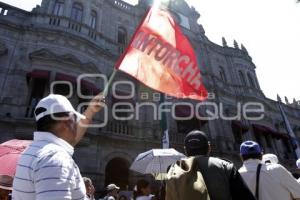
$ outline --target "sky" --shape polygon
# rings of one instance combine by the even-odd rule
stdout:
[[[206,32],[206,36],[212,41],[221,45],[221,37],[225,37],[229,46],[233,46],[234,38],[239,44],[243,43],[252,58],[256,66],[256,71],[261,88],[268,98],[275,99],[278,93],[282,98],[286,95],[291,103],[293,98],[300,101],[300,2],[298,5],[295,0],[253,0],[249,1],[243,0],[187,0],[187,2],[199,12],[201,16],[199,21],[203,26]],[[41,0],[0,0],[1,1],[26,10],[31,10],[35,5],[40,4]],[[129,3],[136,4],[138,0],[125,0]]]

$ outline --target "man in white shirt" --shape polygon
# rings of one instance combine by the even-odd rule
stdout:
[[[261,162],[262,156],[262,150],[260,146],[256,142],[252,141],[247,141],[241,144],[240,151],[241,157],[243,161],[243,166],[238,170],[246,183],[254,195],[259,197],[256,199],[263,200],[281,200],[300,199],[300,186],[290,173],[282,166],[278,164],[272,164],[266,165]],[[256,190],[257,184],[257,173],[259,170],[259,164],[261,164],[260,174],[259,172],[258,190]]]
[[[35,115],[37,130],[34,134],[34,141],[25,151],[22,155],[19,161],[14,179],[12,198],[15,200],[78,200],[85,199],[86,192],[84,183],[78,167],[72,158],[74,151],[74,147],[84,135],[89,124],[94,116],[103,107],[103,97],[100,95],[96,96],[91,102],[83,115],[77,112],[65,96],[51,94],[39,101],[35,109]]]

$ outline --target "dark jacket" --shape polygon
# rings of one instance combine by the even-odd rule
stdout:
[[[205,182],[208,192],[210,196],[211,200],[255,200],[255,198],[252,194],[243,180],[241,176],[238,171],[231,162],[217,158],[211,157],[200,156],[196,158],[198,165],[199,170],[201,173]]]

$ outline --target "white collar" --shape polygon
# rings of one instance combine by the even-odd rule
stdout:
[[[38,131],[34,132],[34,141],[42,141],[42,140],[50,142],[55,144],[63,148],[64,149],[72,156],[74,152],[74,147],[69,144],[69,143],[64,140],[60,138],[59,138],[52,133],[48,132],[43,132]]]

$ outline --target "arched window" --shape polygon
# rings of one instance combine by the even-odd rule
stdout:
[[[127,33],[126,29],[122,27],[118,27],[118,36],[117,41],[119,45],[119,53],[123,53],[124,51],[127,40]]]
[[[64,1],[62,0],[56,0],[53,8],[53,14],[58,16],[62,16],[63,15],[64,5]]]
[[[251,75],[250,74],[249,72],[248,74],[247,74],[250,85],[250,86],[255,88],[255,84],[253,79]]]
[[[255,81],[257,89],[260,89],[258,80],[256,78]]]
[[[127,40],[127,33],[126,29],[122,27],[118,27],[118,43],[121,44],[125,45]]]
[[[243,73],[241,72],[243,71],[239,71],[239,75],[242,85],[246,85],[246,81]]]
[[[78,3],[74,3],[72,9],[71,15],[71,19],[72,19],[78,22],[81,22],[82,20],[83,13],[83,9],[82,5]]]
[[[94,29],[96,29],[97,19],[97,12],[96,11],[92,11],[91,14],[90,22],[90,26]]]
[[[227,82],[227,78],[224,70],[222,66],[219,67],[219,72],[221,80],[225,82]]]

